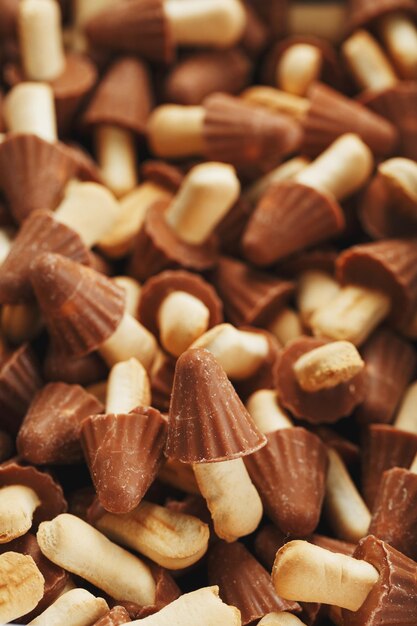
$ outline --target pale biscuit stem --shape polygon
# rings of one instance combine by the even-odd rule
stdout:
[[[312,3],[306,3],[305,1],[293,0],[288,7],[288,34],[297,35],[305,35],[316,36],[337,44],[342,40],[345,35],[346,27],[348,20],[348,6],[335,0],[332,2],[324,1],[320,1]]]
[[[301,621],[298,617],[290,613],[285,612],[281,612],[277,613],[273,612],[266,615],[258,622],[258,626],[305,626],[305,623]]]
[[[31,556],[21,554],[14,552],[7,552],[0,556],[0,623],[4,624],[12,622],[33,610],[42,598],[44,594],[44,579],[42,575]]]
[[[327,477],[325,501],[325,508],[328,521],[338,538],[352,543],[356,543],[367,534],[371,519],[371,515],[366,505],[351,478],[342,459],[332,448],[328,450],[329,465]]]
[[[417,434],[417,380],[410,385],[408,387],[404,394],[393,425],[400,430]]]
[[[77,27],[80,27],[84,25],[94,16],[104,10],[120,1],[121,0],[74,0],[74,8],[73,12],[74,16],[74,21]]]
[[[116,197],[121,197],[136,187],[138,181],[137,172],[135,138],[133,132],[128,129],[108,124],[100,124],[95,130],[95,141],[97,157],[103,179],[109,189],[114,193]]]
[[[410,472],[417,474],[417,454],[416,454],[411,465],[409,469]]]
[[[269,325],[268,330],[274,335],[281,345],[285,346],[286,344],[304,334],[300,317],[296,311],[289,307],[284,307]]]
[[[34,490],[28,487],[21,485],[4,486],[0,490],[0,544],[6,543],[25,534],[32,526],[33,515],[35,511],[41,503],[40,499]]]
[[[329,274],[319,270],[308,270],[299,275],[297,285],[297,307],[300,313],[302,319],[305,324],[309,324],[311,317],[315,311],[324,306],[334,298],[340,292],[340,284]]]
[[[204,154],[205,144],[203,137],[203,128],[205,113],[203,106],[187,106],[166,104],[155,108],[149,117],[147,127],[147,135],[152,153],[156,156],[168,158],[179,158]]]
[[[300,120],[307,114],[310,104],[308,99],[291,94],[281,90],[266,86],[253,86],[245,90],[241,95],[244,100],[250,103],[268,108],[273,111],[285,114]]]
[[[53,80],[62,74],[65,68],[65,56],[61,28],[61,17],[59,5],[56,0],[22,0],[19,4],[18,21],[19,40],[23,66],[26,77],[30,80],[48,81]]]
[[[319,79],[322,68],[323,58],[321,50],[316,46],[309,44],[298,43],[291,46],[283,53],[276,67],[276,83],[279,88],[289,93],[299,96],[305,96],[311,84],[315,81]]]
[[[417,78],[417,28],[412,18],[406,14],[401,12],[392,12],[378,19],[378,31],[393,62],[402,78],[414,80]]]
[[[0,227],[0,266],[4,262],[8,255],[10,251],[13,244],[13,240],[16,234],[13,228],[7,227]]]
[[[146,556],[163,567],[173,570],[185,568],[197,562],[207,551],[209,536],[209,527],[196,517],[187,515],[143,500],[136,509],[129,513],[121,515],[106,513],[99,518],[95,524],[97,528],[113,541],[134,550]]]
[[[126,295],[126,306],[125,310],[134,317],[137,317],[141,293],[141,286],[139,282],[129,276],[117,276],[112,279],[119,287],[123,288]]]
[[[253,375],[261,366],[264,362],[269,352],[269,346],[267,338],[263,334],[238,330],[230,324],[221,324],[214,327],[208,331],[192,344],[191,348],[204,348],[210,351],[221,365],[229,378],[237,380],[243,380]]]
[[[304,391],[310,392],[314,392],[335,387],[340,384],[348,382],[358,374],[364,368],[365,364],[357,350],[352,343],[345,341],[335,341],[316,348],[304,354],[294,363],[293,368],[296,377],[299,384]]]
[[[383,178],[390,191],[391,197],[391,201],[398,211],[405,211],[412,219],[417,219],[417,163],[410,159],[399,157],[387,160],[378,166],[378,172]]]
[[[354,285],[349,285],[342,288],[334,299],[316,311],[311,318],[311,325],[314,335],[331,339],[349,341],[358,346],[362,344],[372,332],[389,314],[391,307],[390,297],[381,292]]]
[[[194,495],[200,495],[200,491],[197,484],[193,470],[191,465],[172,459],[168,459],[159,471],[158,478],[161,482],[172,486],[185,492],[186,493]]]
[[[110,367],[122,361],[125,361],[132,357],[137,358],[147,370],[149,370],[155,357],[157,349],[157,343],[155,337],[136,319],[132,317],[129,313],[125,312],[120,323],[115,331],[99,348],[99,352],[109,366]]]
[[[37,617],[28,624],[28,626],[67,626],[90,626],[106,614],[110,610],[104,598],[97,598],[85,589],[75,588],[62,595]]]
[[[157,314],[160,333],[160,340],[163,347],[170,353],[178,357],[196,340],[208,329],[210,316],[209,310],[202,301],[187,292],[179,291],[173,291],[163,301]]]
[[[36,337],[43,327],[43,321],[42,316],[36,303],[24,303],[20,304],[4,304],[1,311],[1,330],[5,337],[14,345],[19,345]]]
[[[346,133],[337,139],[315,160],[295,177],[296,181],[320,191],[330,194],[338,200],[342,200],[361,188],[371,175],[374,167],[374,159],[371,151],[358,135],[351,133]]]
[[[82,182],[68,187],[65,197],[57,208],[54,214],[55,219],[76,231],[87,247],[92,247],[104,236],[109,233],[116,223],[120,213],[120,206],[111,192],[102,185],[92,182]]]
[[[175,42],[183,46],[208,46],[222,48],[231,46],[238,42],[242,35],[246,26],[246,14],[242,5],[238,0],[199,0],[198,2],[178,0],[165,0],[164,9],[170,24]]]
[[[194,464],[193,466],[198,486],[206,502],[211,514],[216,534],[227,542],[232,542],[253,532],[258,526],[262,517],[263,509],[260,497],[250,478],[242,458],[219,462]]]
[[[42,83],[28,82],[24,82],[17,85],[10,90],[4,100],[3,113],[8,130],[12,133],[17,133],[34,134],[46,141],[53,143],[57,141],[57,130],[54,97],[52,89],[49,85]]]
[[[378,571],[366,561],[358,560],[348,556],[331,552],[325,549],[301,540],[295,540],[284,545],[277,553],[272,572],[272,580],[278,594],[287,599],[300,601],[325,603],[356,611],[360,608],[380,576]]]
[[[51,521],[41,523],[37,535],[38,544],[43,554],[54,563],[90,582],[110,595],[113,599],[134,602],[142,606],[154,604],[156,591],[155,583],[150,570],[141,560],[110,541],[100,532],[79,518],[69,514],[60,514]]]
[[[310,160],[305,157],[295,157],[278,166],[257,180],[243,191],[242,195],[246,200],[252,204],[256,204],[266,190],[274,183],[290,180],[310,163]]]
[[[276,390],[263,389],[255,392],[249,397],[246,403],[246,407],[259,430],[264,434],[270,433],[280,429],[291,428],[293,425],[286,413],[279,404]]]
[[[190,593],[184,594],[179,598],[162,609],[157,613],[146,618],[130,622],[130,626],[194,626],[198,625],[205,626],[241,626],[240,611],[235,607],[224,604],[219,597],[219,590],[217,586],[213,586],[199,589]]]
[[[125,361],[115,364],[112,368],[108,377],[106,397],[106,412],[115,414],[120,413],[128,413],[135,408],[139,406],[149,406],[151,402],[151,394],[149,378],[144,367],[136,358],[133,357]]]
[[[374,37],[366,31],[361,29],[357,31],[342,44],[342,53],[357,84],[364,90],[381,91],[388,89],[393,86],[398,82],[398,78],[388,58],[383,50]]]
[[[240,184],[235,171],[233,167],[227,164],[214,162],[208,162],[195,166],[185,177],[178,192],[168,207],[165,214],[166,220],[178,236],[188,243],[198,245],[207,240],[217,225],[238,199],[240,194]]]

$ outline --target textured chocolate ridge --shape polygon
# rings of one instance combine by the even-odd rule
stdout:
[[[291,611],[296,613],[300,612],[300,605],[282,598],[276,593],[269,574],[240,542],[228,543],[219,541],[210,548],[208,559],[208,579],[210,585],[218,585],[221,598],[227,604],[237,607],[241,613],[242,625],[248,624],[271,612]]]
[[[405,469],[395,468],[384,472],[380,482],[374,504],[374,511],[369,529],[369,533],[388,543],[401,552],[415,561],[417,557],[417,475]]]
[[[229,254],[235,256],[241,256],[241,240],[248,221],[254,209],[251,203],[242,195],[226,214],[216,227],[215,232],[219,239],[219,244],[221,249],[225,254]]]
[[[92,626],[119,626],[126,623],[131,622],[128,611],[122,606],[115,606],[105,615],[93,624]]]
[[[387,328],[381,328],[374,333],[364,345],[361,352],[366,365],[366,377],[365,381],[366,393],[363,402],[356,410],[355,416],[362,424],[377,423],[390,423],[393,419],[397,408],[409,383],[413,380],[416,371],[417,355],[413,345]]]
[[[124,3],[107,8],[91,18],[86,25],[85,31],[91,44],[117,51],[133,53],[150,60],[158,62],[171,63],[174,57],[174,44],[168,21],[165,15],[162,0],[131,0],[128,4]]]
[[[33,400],[20,428],[16,443],[19,455],[26,461],[37,465],[48,464],[65,464],[79,462],[83,457],[80,441],[81,421],[90,415],[101,413],[104,407],[95,397],[78,385],[69,385],[58,382],[48,384],[39,391]]]
[[[363,437],[362,454],[362,490],[364,499],[372,512],[374,505],[380,486],[380,482],[385,471],[395,467],[409,467],[417,453],[417,434],[406,432],[390,426],[378,424],[374,424],[369,426]]]
[[[181,355],[177,361],[170,407],[166,455],[186,463],[196,463],[227,460],[241,457],[252,453],[265,445],[266,439],[258,430],[219,363],[209,351],[202,349],[189,349]]]
[[[103,180],[98,165],[87,151],[81,146],[72,142],[67,143],[60,145],[72,159],[75,165],[77,178],[81,181],[91,182],[95,182],[99,184],[103,184]]]
[[[336,264],[337,278],[343,284],[357,284],[384,292],[391,298],[392,305],[390,320],[396,324],[403,324],[413,312],[417,304],[417,239],[402,240],[397,238],[375,242],[355,245],[340,254]]]
[[[243,250],[246,257],[254,264],[263,266],[272,264],[290,255],[323,242],[341,233],[345,225],[344,215],[337,201],[321,192],[296,182],[287,181],[271,185],[261,198],[250,219],[243,237]]]
[[[30,280],[30,266],[40,253],[47,252],[55,252],[83,264],[89,265],[89,252],[78,233],[71,228],[55,220],[51,212],[43,210],[36,210],[29,215],[20,228],[7,257],[0,267],[0,303],[15,303],[27,300],[33,297],[33,292]]]
[[[35,511],[33,517],[33,527],[35,528],[43,521],[52,519],[61,513],[67,512],[67,504],[61,486],[54,480],[50,474],[40,471],[32,466],[24,466],[12,460],[0,465],[0,487],[15,485],[23,485],[32,489],[37,493],[41,503]]]
[[[261,497],[267,514],[283,533],[298,537],[304,537],[314,532],[319,522],[325,490],[328,461],[326,448],[319,438],[305,429],[297,427],[274,431],[267,434],[267,446],[245,458],[245,465]]]
[[[287,541],[287,536],[283,533],[273,524],[269,524],[260,529],[256,535],[254,543],[254,550],[256,555],[264,566],[268,571],[272,570],[275,559],[276,553]]]
[[[343,554],[347,556],[352,556],[356,548],[356,545],[342,540],[329,537],[321,535],[314,534],[309,540],[313,544],[328,550],[335,553]]]
[[[389,13],[397,11],[404,11],[413,15],[417,14],[417,8],[413,0],[377,0],[350,0],[350,6],[349,25],[350,29],[354,29],[365,26],[369,26],[372,21]]]
[[[141,292],[138,312],[140,321],[146,327],[155,335],[159,336],[158,317],[158,311],[165,298],[175,291],[182,291],[186,292],[200,300],[209,310],[209,328],[221,323],[223,319],[222,309],[223,309],[222,303],[212,285],[211,285],[198,275],[179,270],[175,271],[167,270],[149,279],[143,286]]]
[[[45,209],[54,210],[62,198],[65,185],[75,173],[75,166],[73,161],[65,150],[61,149],[60,145],[48,142],[35,135],[23,134],[9,136],[0,146],[0,186],[4,192],[15,220],[20,223],[33,211],[37,209]]]
[[[201,272],[211,269],[217,262],[217,239],[214,235],[201,245],[193,245],[181,240],[169,226],[164,217],[164,213],[170,201],[158,201],[148,209],[144,222],[136,238],[130,264],[130,274],[140,281],[144,281],[150,277],[164,270],[182,268]]]
[[[104,275],[59,255],[50,253],[46,253],[39,256],[31,266],[31,281],[52,340],[58,350],[64,351],[70,356],[81,356],[96,349],[116,331],[124,312],[125,300],[124,291]]]
[[[92,352],[81,357],[71,358],[67,354],[56,349],[52,343],[49,344],[43,365],[43,372],[45,380],[52,382],[64,382],[68,384],[76,384],[86,386],[106,379],[108,374],[108,368],[97,352]]]
[[[302,151],[310,156],[317,156],[340,136],[345,133],[357,133],[377,156],[386,156],[393,152],[398,142],[398,133],[395,127],[384,118],[371,111],[357,102],[321,83],[315,83],[309,89],[307,95],[311,104],[302,122],[304,133],[304,139],[302,147]]]
[[[181,170],[177,167],[164,161],[156,160],[148,160],[140,166],[140,173],[142,178],[164,188],[173,193],[176,193],[182,183],[184,176]]]
[[[380,578],[371,590],[365,601],[359,610],[354,613],[345,609],[343,610],[344,626],[379,626],[383,624],[403,626],[415,626],[417,611],[417,564],[413,561],[387,544],[370,535],[360,541],[354,553],[355,558],[366,561],[375,567],[380,572]]]
[[[294,292],[294,283],[276,278],[268,274],[257,271],[245,264],[229,257],[222,257],[217,266],[213,277],[213,281],[222,299],[228,320],[235,326],[244,325],[257,325],[264,326],[274,319],[279,312],[287,303]]]
[[[143,61],[134,57],[122,57],[114,62],[107,71],[98,86],[83,117],[83,123],[89,126],[99,124],[108,124],[122,127],[140,134],[144,133],[147,119],[153,105],[149,73]]]
[[[342,383],[330,389],[325,389],[315,392],[307,392],[302,389],[298,382],[293,369],[295,362],[304,354],[329,342],[325,340],[302,336],[292,341],[282,351],[278,367],[277,388],[281,404],[290,411],[294,416],[315,424],[336,422],[342,417],[350,415],[352,411],[365,397],[365,369],[360,372],[348,382]]]
[[[156,409],[139,407],[128,414],[109,414],[91,416],[83,421],[81,431],[81,441],[87,462],[101,505],[108,511],[114,513],[127,513],[136,507],[155,478],[163,459],[163,450],[165,443],[166,422]]]

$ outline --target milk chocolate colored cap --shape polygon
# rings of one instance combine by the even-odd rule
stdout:
[[[72,384],[86,386],[106,379],[108,374],[108,368],[97,352],[92,352],[84,356],[75,358],[68,356],[68,354],[57,349],[51,341],[46,354],[43,365],[43,372],[45,380],[53,382],[63,382],[68,384]]]
[[[395,149],[399,139],[397,129],[384,118],[371,111],[359,103],[345,96],[333,89],[320,83],[315,83],[309,89],[307,95],[311,105],[302,121],[304,132],[304,138],[302,146],[302,151],[310,156],[317,156],[337,139],[341,135],[348,133],[356,133],[369,147],[375,155],[381,156],[390,155]]]
[[[242,195],[226,214],[216,227],[215,232],[219,238],[219,243],[221,250],[226,254],[241,257],[241,240],[248,221],[255,207]]]
[[[276,317],[279,312],[288,302],[294,292],[294,283],[282,280],[255,270],[246,264],[229,257],[222,257],[214,272],[213,280],[223,301],[228,320],[235,325],[266,325]]]
[[[170,407],[167,443],[165,452],[168,457],[187,463],[196,463],[228,460],[241,457],[252,453],[265,445],[266,439],[258,430],[219,363],[211,353],[204,349],[189,349],[180,356],[177,362]]]
[[[352,29],[364,26],[369,26],[372,21],[383,16],[397,11],[410,13],[414,16],[417,12],[416,3],[411,0],[350,0],[349,8],[350,10],[350,27]]]
[[[417,434],[400,430],[391,426],[378,424],[373,424],[368,427],[364,434],[362,448],[362,493],[368,506],[372,512],[380,486],[380,482],[384,472],[394,467],[409,467],[417,453]]]
[[[342,417],[350,415],[354,408],[363,400],[365,392],[365,371],[363,370],[346,383],[341,383],[335,387],[314,392],[304,391],[297,381],[293,367],[300,356],[327,343],[325,340],[308,337],[300,337],[289,343],[282,352],[278,366],[277,388],[281,404],[292,413],[295,417],[300,418],[312,423],[330,423],[338,421]]]
[[[33,297],[32,285],[30,279],[30,266],[39,254],[46,252],[55,252],[83,264],[89,264],[89,251],[76,231],[55,220],[51,212],[43,210],[36,210],[29,215],[20,228],[7,257],[0,267],[0,303],[15,303],[27,300]]]
[[[340,206],[335,199],[310,187],[305,186],[299,183],[288,181],[271,185],[262,197],[249,220],[243,239],[243,251],[246,258],[255,265],[268,266],[290,255],[323,242],[341,233],[345,225],[344,215]]]
[[[115,606],[105,615],[91,626],[119,626],[126,623],[131,622],[128,611],[122,606]]]
[[[299,613],[300,607],[297,602],[288,601],[278,596],[272,584],[270,575],[240,542],[228,543],[219,541],[210,548],[208,559],[208,577],[210,585],[218,585],[221,598],[227,604],[237,607],[241,613],[242,625],[249,624],[270,612],[288,611]]]
[[[74,162],[66,151],[62,149],[59,144],[52,144],[35,135],[23,134],[9,136],[0,146],[0,185],[8,201],[10,210],[15,220],[21,223],[33,210],[42,209],[54,210],[62,198],[65,185],[75,173],[75,167]]]
[[[415,561],[417,557],[417,475],[405,469],[396,467],[384,473],[380,482],[374,505],[373,515],[369,529],[369,533],[388,543],[395,548]]]
[[[168,63],[173,62],[174,52],[174,45],[168,21],[165,14],[162,0],[132,0],[128,3],[115,4],[93,16],[86,25],[85,30],[91,45],[115,51],[133,53],[152,61]]]
[[[94,350],[113,334],[120,322],[124,312],[124,291],[102,274],[57,254],[45,253],[37,258],[31,267],[31,281],[51,337],[57,348],[66,352],[71,356],[81,356]]]
[[[158,411],[152,408],[139,407],[128,414],[118,414],[94,415],[84,420],[81,429],[81,440],[84,452],[101,505],[108,511],[114,513],[127,513],[136,507],[155,478],[163,459],[163,450],[165,443],[166,422]]]
[[[267,434],[267,446],[245,458],[246,467],[262,499],[265,510],[270,518],[282,532],[292,536],[305,537],[315,530],[319,521],[325,490],[328,461],[326,448],[319,438],[305,429],[297,427],[274,431]]]
[[[78,462],[83,459],[80,440],[81,421],[90,415],[102,412],[103,406],[95,397],[78,385],[68,385],[64,383],[48,383],[34,398],[21,426],[17,439],[17,448],[20,455],[24,460],[37,465],[48,464],[65,464]]]
[[[360,560],[364,560],[374,566],[378,571],[380,575],[379,579],[371,590],[365,601],[357,612],[343,610],[343,617],[345,626],[379,626],[383,624],[407,626],[415,626],[417,611],[417,589],[416,585],[417,573],[417,563],[402,554],[386,543],[370,535],[360,541],[353,556]]]
[[[161,187],[173,193],[177,192],[183,181],[184,175],[180,168],[170,163],[159,160],[151,159],[142,164],[140,168],[140,172],[141,176],[144,180],[152,182]]]
[[[92,98],[84,115],[83,122],[88,125],[105,124],[122,127],[140,134],[143,134],[148,116],[152,107],[152,94],[149,74],[146,66],[139,58],[125,56],[117,60],[112,64],[99,84]]]
[[[0,13],[2,17],[0,24],[0,36],[5,37],[14,36],[16,33],[16,26],[17,22],[18,8],[19,0],[0,0]]]

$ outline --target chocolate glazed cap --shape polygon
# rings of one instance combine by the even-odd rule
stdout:
[[[350,0],[350,12],[349,29],[354,29],[365,26],[369,26],[372,21],[392,12],[403,11],[412,15],[417,15],[417,8],[413,0]]]
[[[181,355],[177,361],[170,407],[167,443],[165,453],[168,458],[174,458],[185,463],[198,463],[230,460],[252,453],[265,445],[266,439],[258,430],[219,363],[209,351],[204,349],[189,349]]]

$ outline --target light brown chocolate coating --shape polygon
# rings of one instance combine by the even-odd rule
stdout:
[[[397,11],[404,12],[413,16],[417,14],[417,8],[413,0],[379,0],[376,2],[373,0],[350,0],[350,4],[349,25],[350,29],[355,29],[361,27],[372,26],[372,22],[383,16]]]

